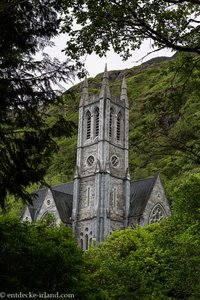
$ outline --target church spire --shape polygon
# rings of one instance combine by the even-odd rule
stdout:
[[[126,107],[129,107],[127,92],[127,88],[125,76],[123,76],[122,84],[121,89],[121,95],[120,100],[123,101],[124,101]]]
[[[103,99],[110,98],[109,80],[108,76],[107,65],[106,63],[105,68],[103,76],[102,85],[100,94],[100,98],[105,98]]]
[[[80,102],[80,106],[84,105],[85,101],[87,101],[89,96],[88,93],[88,81],[86,76],[83,83],[82,93]]]

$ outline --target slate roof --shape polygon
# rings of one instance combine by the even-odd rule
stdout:
[[[157,173],[154,177],[140,180],[132,181],[130,187],[130,206],[129,217],[136,217],[142,215],[145,209],[146,205],[158,176]],[[66,223],[71,223],[71,219],[73,200],[73,191],[74,183],[72,182],[61,184],[62,185],[53,186],[51,189],[56,206],[60,216],[61,220]],[[48,188],[42,188],[37,190],[33,199],[33,205],[28,205],[29,210],[33,221],[35,220],[45,198]]]
[[[149,178],[135,181],[131,182],[130,193],[130,206],[129,217],[134,217],[142,215],[146,206],[148,200],[152,191],[154,185],[158,175],[157,175],[152,178]]]
[[[47,192],[47,188],[40,188],[42,189],[38,189],[35,193],[32,199],[32,206],[30,203],[28,206],[29,210],[32,220],[35,220],[36,218],[36,216],[39,211],[41,207]]]
[[[57,191],[53,189],[52,188],[52,192],[55,203],[61,219],[64,223],[68,223],[69,224],[71,223],[72,205],[73,199],[73,195],[72,195]]]
[[[60,184],[62,185],[53,186],[52,189],[57,191],[72,195],[73,195],[73,191],[74,183],[72,182],[68,182],[70,183]]]
[[[64,184],[58,185],[51,188],[56,205],[61,219],[64,222],[70,222],[69,218],[71,217],[72,209],[73,190],[73,186],[74,186],[73,182],[69,182]],[[41,188],[36,191],[32,199],[32,205],[30,204],[29,203],[28,207],[32,220],[36,220],[38,214],[45,198],[48,188]]]

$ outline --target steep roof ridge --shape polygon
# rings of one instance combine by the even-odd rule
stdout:
[[[137,216],[142,215],[143,212],[147,204],[148,200],[150,196],[156,181],[159,175],[159,173],[157,173],[152,177],[150,177],[145,179],[141,179],[131,182],[132,184],[131,190],[132,190],[130,207],[130,211],[129,216]],[[145,186],[143,190],[141,190],[141,184],[138,188],[137,183],[145,183]],[[135,185],[135,193],[134,190],[134,183]],[[146,188],[146,192],[145,190]]]
[[[32,220],[35,220],[38,212],[39,212],[45,197],[47,193],[48,188],[47,187],[43,187],[45,188],[38,189],[34,194],[32,198],[32,204],[29,204],[28,207]]]
[[[72,208],[73,196],[71,195],[60,191],[54,190],[51,187],[51,190],[54,200],[57,210],[61,219],[64,223],[71,223],[70,220],[71,215],[72,211]]]

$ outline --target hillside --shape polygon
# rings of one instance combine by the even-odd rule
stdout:
[[[188,76],[190,69],[190,57],[176,56],[171,58],[160,57],[146,62],[139,66],[130,69],[111,71],[109,73],[111,94],[116,95],[120,95],[121,79],[125,75],[127,81],[127,85],[130,108],[130,152],[129,157],[131,178],[135,179],[147,177],[156,172],[160,172],[167,187],[175,184],[183,177],[187,174],[193,172],[199,172],[200,154],[199,142],[200,130],[200,116],[199,81],[200,73],[197,63],[193,75]],[[71,138],[62,138],[58,140],[59,150],[54,156],[48,171],[47,180],[50,184],[55,184],[72,180],[74,174],[76,159],[76,152],[77,132],[75,132]],[[81,91],[81,85],[79,84],[72,88],[63,95],[63,103],[57,108],[52,107],[50,111],[53,119],[54,114],[63,113],[67,119],[74,121],[77,125],[78,117],[78,108]],[[90,95],[91,94],[100,92],[102,74],[98,74],[95,78],[89,78],[88,82]],[[176,74],[179,68],[179,75]]]

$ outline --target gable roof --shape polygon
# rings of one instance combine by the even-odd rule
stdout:
[[[144,180],[138,180],[131,182],[130,195],[130,206],[129,217],[134,217],[142,215],[143,212],[146,206],[146,205],[158,176],[159,175],[157,175],[152,178],[142,179]]]
[[[38,189],[35,193],[32,199],[32,204],[29,204],[28,206],[29,210],[32,220],[35,220],[38,212],[39,212],[39,211],[41,207],[47,192],[47,188],[40,188],[42,189]]]
[[[55,186],[52,187],[52,191],[53,190],[61,192],[68,194],[73,195],[74,182],[73,184],[73,182],[69,182],[69,183],[62,184]]]
[[[61,219],[64,223],[71,223],[72,205],[73,200],[73,196],[72,195],[57,191],[52,189],[52,193],[55,203],[56,206]]]
[[[31,218],[30,211],[29,212],[29,208],[30,207],[26,206],[23,211],[21,215],[21,220],[27,220],[23,218],[26,217],[24,216],[29,217]]]
[[[55,186],[51,188],[51,191],[55,192],[55,194],[53,194],[54,199],[62,221],[64,222],[69,221],[69,217],[67,217],[70,210],[72,213],[72,209],[73,189],[74,184],[73,182],[69,182],[69,183],[62,184]],[[34,194],[32,198],[32,204],[29,204],[28,207],[32,220],[36,220],[38,214],[40,210],[46,195],[48,188],[46,187],[44,188],[38,189]],[[64,199],[64,198],[67,200],[60,200],[63,203],[59,203],[59,198],[60,199]],[[60,192],[62,194],[57,194]],[[67,211],[64,213],[65,209]],[[71,217],[71,212],[70,215]]]
[[[155,176],[150,178],[132,181],[130,187],[130,204],[129,217],[136,217],[142,215],[146,206],[148,200],[151,194],[152,190],[159,175],[157,173]],[[62,221],[66,223],[71,223],[71,219],[73,200],[73,191],[74,183],[72,182],[71,182],[51,187],[52,194],[59,214]],[[36,219],[46,195],[48,188],[41,188],[36,191],[32,200],[32,205],[29,204],[28,207],[32,220],[36,220]]]

